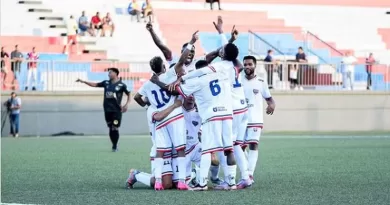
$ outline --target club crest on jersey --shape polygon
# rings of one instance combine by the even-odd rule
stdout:
[[[245,104],[245,100],[241,100],[241,102],[240,100],[241,104]]]
[[[192,121],[192,123],[195,127],[196,126],[200,123],[196,121]]]
[[[253,131],[256,132],[258,131],[258,128],[254,128]]]
[[[259,90],[257,89],[253,89],[253,92],[255,95],[259,93]]]
[[[118,86],[116,86],[115,89],[117,91],[119,91],[120,87]]]

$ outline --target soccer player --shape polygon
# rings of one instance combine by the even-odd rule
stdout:
[[[248,106],[248,122],[246,130],[245,141],[245,145],[249,145],[248,160],[248,168],[250,177],[252,181],[258,157],[258,144],[263,126],[263,97],[267,103],[266,114],[272,115],[275,109],[275,103],[271,95],[267,84],[264,80],[255,75],[256,63],[256,58],[253,56],[245,56],[243,60],[245,70],[245,76],[242,80],[242,85],[244,88],[246,99]]]
[[[155,124],[156,144],[156,148],[157,152],[155,160],[155,178],[156,176],[155,190],[163,190],[163,187],[161,183],[161,170],[163,166],[163,153],[171,150],[172,143],[178,155],[177,161],[178,161],[179,180],[177,188],[180,190],[187,190],[188,186],[185,182],[186,173],[185,154],[186,141],[185,136],[185,125],[183,113],[181,108],[177,108],[167,117],[163,120]],[[192,47],[192,45],[198,39],[197,32],[192,35],[191,42],[191,46],[187,46],[187,47],[176,64],[173,69],[170,69],[166,72],[163,60],[159,57],[155,57],[149,62],[152,70],[160,79],[163,83],[172,83],[176,80],[178,75],[182,74],[183,66]],[[148,80],[140,89],[134,98],[138,104],[145,107],[145,102],[143,101],[142,96],[147,96],[152,106],[155,106],[159,110],[166,108],[174,103],[174,98],[168,93],[157,85],[149,81]]]
[[[105,114],[105,118],[107,125],[109,129],[109,134],[112,144],[112,151],[117,153],[118,149],[117,145],[119,140],[119,128],[121,124],[122,113],[127,111],[130,100],[130,93],[127,88],[126,84],[123,83],[118,76],[119,76],[119,70],[116,68],[109,68],[108,71],[109,80],[105,80],[99,83],[89,82],[79,79],[76,80],[76,82],[80,82],[93,87],[104,87],[104,101],[103,105]],[[126,102],[123,106],[121,105],[123,94],[124,92],[127,96]]]
[[[246,159],[245,155],[240,145],[243,143],[246,129],[247,119],[247,105],[245,99],[245,95],[244,90],[241,84],[241,80],[239,67],[235,66],[235,64],[240,63],[235,59],[231,59],[227,60],[224,56],[223,58],[224,60],[209,66],[195,71],[185,75],[181,77],[182,80],[186,80],[215,72],[228,75],[229,77],[231,88],[231,97],[233,113],[233,128],[234,154],[241,172],[242,179],[239,183],[237,187],[241,189],[251,186],[251,180],[249,179],[248,168],[248,163]],[[238,56],[238,49],[233,43],[229,43],[224,46],[223,52],[223,56],[228,52],[231,53],[235,53],[236,50]],[[222,159],[221,163],[227,174],[227,167],[224,161]],[[220,185],[222,186],[217,186],[216,189],[224,189],[228,186],[225,184]],[[229,176],[225,175],[225,181],[227,177]],[[223,159],[223,156],[219,157]],[[233,34],[234,27],[232,32]]]
[[[227,173],[226,182],[217,188],[228,190],[237,188],[235,183],[236,169],[236,164],[233,150],[232,127],[232,112],[230,78],[228,72],[211,72],[209,74],[186,80],[183,84],[175,86],[175,90],[179,92],[182,96],[186,97],[193,94],[202,120],[202,133],[204,137],[202,139],[202,154],[199,186],[193,190],[207,190],[208,171],[210,166],[211,158],[210,152],[214,152],[225,151],[227,165],[225,171]],[[223,67],[232,68],[233,61],[235,61],[238,55],[238,48],[233,44],[227,44],[224,48],[224,54],[222,62],[215,63],[209,66],[208,69],[213,69],[216,67],[221,70],[228,70]],[[220,156],[220,162],[225,158],[222,153],[218,155]]]
[[[182,54],[190,43],[192,46],[190,52],[190,53],[187,58],[184,65],[184,69],[186,73],[196,70],[196,69],[195,65],[197,61],[202,60],[204,60],[208,62],[206,63],[211,63],[217,56],[218,58],[220,47],[216,50],[209,53],[203,57],[197,58],[195,60],[195,46],[189,42],[184,44],[183,44],[181,52]],[[171,65],[177,62],[176,61],[173,55],[171,50],[165,45],[164,45],[155,32],[151,23],[149,22],[146,26],[146,28],[150,33],[153,40],[157,47],[159,48],[170,65]],[[222,30],[218,30],[217,25],[221,28],[222,28],[222,17],[218,15],[218,24],[214,24],[218,32],[224,36],[222,37],[226,39],[226,38],[223,33]],[[233,35],[229,41],[229,42],[233,42],[237,39]]]
[[[133,188],[133,185],[138,181],[147,186],[154,187],[155,180],[154,173],[154,160],[156,153],[154,127],[155,122],[163,120],[165,118],[172,112],[177,108],[181,108],[183,102],[179,99],[176,99],[173,105],[170,106],[166,109],[161,111],[157,111],[155,107],[151,106],[148,107],[147,114],[148,121],[150,133],[152,138],[152,144],[151,153],[150,151],[152,175],[144,172],[140,172],[135,169],[131,169],[126,184],[127,188]],[[170,189],[173,187],[172,182],[173,169],[172,168],[172,152],[165,152],[163,156],[162,181],[162,185],[164,189]],[[147,99],[144,100],[147,102]]]

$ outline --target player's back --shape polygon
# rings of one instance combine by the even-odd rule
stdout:
[[[187,133],[187,137],[186,146],[189,147],[190,147],[197,144],[199,141],[198,136],[199,130],[200,132],[201,122],[202,124],[201,118],[197,110],[198,109],[194,107],[194,108],[190,110],[186,110],[183,106],[183,112],[186,125]]]
[[[241,76],[239,72],[239,68],[235,67],[232,61],[221,61],[210,65],[210,66],[214,68],[218,74],[219,73],[229,76],[229,80],[231,88],[231,97],[232,101],[233,111],[241,112],[245,112],[247,106],[245,100],[245,94],[244,90],[242,86],[242,81]]]
[[[230,89],[229,80],[228,76],[217,73],[213,73],[196,78],[201,87],[200,91],[195,92],[194,95],[199,111],[203,123],[205,122],[214,120],[218,118],[223,118],[227,116],[230,118],[232,114],[231,98],[231,94]]]

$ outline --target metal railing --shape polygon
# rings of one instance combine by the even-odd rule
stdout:
[[[106,70],[110,67],[117,67],[120,71],[120,76],[132,91],[138,90],[141,85],[151,77],[150,67],[148,62],[113,62],[95,61],[91,62],[73,61],[26,61],[15,62],[5,61],[5,66],[6,74],[2,73],[3,89],[8,90],[16,89],[17,90],[31,90],[33,86],[39,91],[89,91],[94,89],[82,84],[74,82],[79,78],[85,80],[97,82],[108,79]],[[257,74],[266,80],[270,88],[281,90],[333,90],[363,90],[368,89],[384,91],[390,91],[390,66],[377,64],[373,65],[357,64],[352,66],[341,64],[326,64],[322,63],[318,64],[300,63],[293,61],[280,60],[273,63],[266,63],[262,61],[258,61],[256,70]],[[36,74],[30,70],[36,69]]]

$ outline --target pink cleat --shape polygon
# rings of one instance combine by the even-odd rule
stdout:
[[[165,190],[164,189],[162,185],[161,182],[155,182],[154,189],[157,191]]]
[[[187,184],[183,182],[179,181],[177,185],[177,189],[180,190],[189,190],[189,188]]]
[[[249,178],[245,180],[243,178],[237,185],[237,189],[244,189],[250,187],[252,184],[252,180]]]

